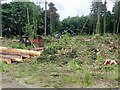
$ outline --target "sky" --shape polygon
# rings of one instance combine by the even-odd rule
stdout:
[[[56,8],[58,9],[57,12],[57,14],[58,12],[60,16],[60,20],[64,20],[62,19],[66,18],[70,16],[71,17],[77,16],[81,16],[84,15],[84,16],[89,14],[90,12],[90,8],[92,0],[47,0],[48,3],[52,2],[53,3],[54,3]],[[107,9],[110,11],[112,11],[113,4],[112,0],[106,0],[108,1],[107,4]],[[43,2],[46,0],[31,0],[35,2],[41,1],[39,2]],[[44,7],[44,3],[40,3],[42,4],[40,5]],[[8,2],[12,0],[7,0]],[[23,1],[25,0],[21,0]]]
[[[68,17],[68,16],[72,17],[75,16],[79,15],[77,16],[88,15],[90,13],[90,9],[92,0],[46,0],[49,2],[47,3],[52,2],[54,3],[56,8],[58,9],[58,13],[60,14],[60,20],[64,20],[63,19]],[[110,1],[107,3],[107,7],[109,11],[112,11],[113,4],[112,1]]]

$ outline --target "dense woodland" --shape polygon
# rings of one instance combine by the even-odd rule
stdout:
[[[95,34],[101,34],[101,35],[105,33],[119,34],[120,32],[120,1],[116,2],[115,3],[112,12],[108,11],[106,6],[107,4],[106,0],[104,1],[106,2],[94,2],[94,0],[93,1],[91,4],[91,12],[89,15],[85,16],[81,16],[69,17],[61,21],[60,21],[59,17],[60,17],[58,12],[57,14],[57,9],[53,3],[52,2],[47,4],[48,5],[47,16],[47,35],[53,35],[56,33],[62,32],[62,31],[70,29],[74,31],[75,33],[80,34],[90,34],[88,35]],[[25,34],[32,38],[33,36],[37,34],[40,35],[44,35],[45,21],[45,10],[39,5],[34,4],[36,3],[30,2],[11,2],[9,3],[3,3],[2,6],[2,34],[4,37],[8,37],[21,36]]]

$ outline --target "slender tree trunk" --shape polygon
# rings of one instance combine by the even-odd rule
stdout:
[[[107,33],[106,32],[106,0],[105,1],[104,6],[105,4],[104,9],[104,28],[103,31],[104,29],[103,34]]]
[[[116,21],[114,21],[114,28],[113,32],[115,35],[116,27]]]
[[[27,23],[29,23],[29,12],[27,7]]]
[[[98,18],[96,26],[96,33],[99,34],[100,34],[100,5],[99,3],[98,9],[97,18]]]
[[[82,28],[81,33],[82,33],[85,27],[85,26],[87,23],[89,19],[87,19],[84,24]]]
[[[0,36],[2,36],[2,11],[0,13]],[[2,10],[2,6],[1,1],[0,2],[0,10]],[[1,46],[1,42],[0,44]]]
[[[47,1],[45,0],[45,25],[44,36],[48,35],[47,34],[47,30],[46,32],[47,28]]]
[[[53,31],[52,24],[52,13],[50,13],[50,33],[51,35]]]
[[[32,37],[34,37],[34,35],[38,34],[37,33],[37,21],[36,17],[38,17],[34,14],[36,14],[34,7],[33,9],[33,26],[34,24],[33,29],[34,27],[33,32],[33,36]]]
[[[104,17],[104,29],[103,34],[107,33],[106,32],[106,14]]]
[[[119,18],[117,26],[117,29],[116,34],[118,34],[119,30],[120,20],[120,16]]]

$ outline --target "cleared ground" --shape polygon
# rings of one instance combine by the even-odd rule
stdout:
[[[119,81],[118,74],[118,66],[120,65],[102,65],[102,62],[107,59],[116,60],[118,63],[118,53],[119,49],[118,42],[118,36],[109,34],[104,36],[95,35],[89,36],[82,36],[70,37],[66,34],[61,37],[61,38],[57,40],[51,37],[44,38],[45,44],[45,50],[41,56],[32,58],[23,63],[15,63],[11,65],[7,65],[4,63],[2,63],[2,69],[0,70],[3,75],[2,81],[4,87],[9,86],[7,87],[11,86],[15,87],[18,82],[18,87],[73,87],[98,88],[117,88],[118,86],[118,79]],[[6,41],[3,41],[3,45],[12,47],[17,48],[21,48],[19,47],[26,48],[17,43],[10,40]],[[111,43],[114,47],[111,51],[110,47]],[[6,84],[10,83],[9,84],[9,85]]]

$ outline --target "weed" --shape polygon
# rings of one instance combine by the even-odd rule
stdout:
[[[68,53],[67,51],[67,55],[69,58],[73,58],[77,57],[77,50],[75,49],[70,50]]]
[[[9,71],[12,66],[11,64],[11,66],[5,63],[6,62],[1,62],[0,60],[1,63],[0,66],[1,64],[0,68],[1,66],[0,71],[1,72],[5,72]]]
[[[34,76],[29,76],[24,80],[25,84],[27,84],[31,85],[36,84],[33,82],[36,82],[38,77],[33,75]]]
[[[20,78],[26,77],[29,76],[28,71],[26,74],[26,71],[21,69],[19,69],[19,70],[15,72],[15,77]]]
[[[77,70],[84,71],[84,69],[81,65],[81,64],[74,60],[70,60],[67,65],[70,70],[75,71]]]
[[[92,77],[90,73],[87,72],[87,74],[86,72],[82,79],[82,84],[85,86],[87,86],[91,84]]]
[[[11,46],[9,47],[21,49],[25,49],[25,47],[23,43],[19,43],[17,44],[11,44]]]
[[[43,53],[46,54],[50,54],[51,55],[56,54],[58,50],[57,49],[57,48],[53,46],[51,47],[47,47],[47,49],[45,49]]]
[[[60,82],[66,83],[70,83],[68,84],[73,83],[78,83],[79,81],[76,77],[72,76],[61,76],[61,80],[63,81]]]

